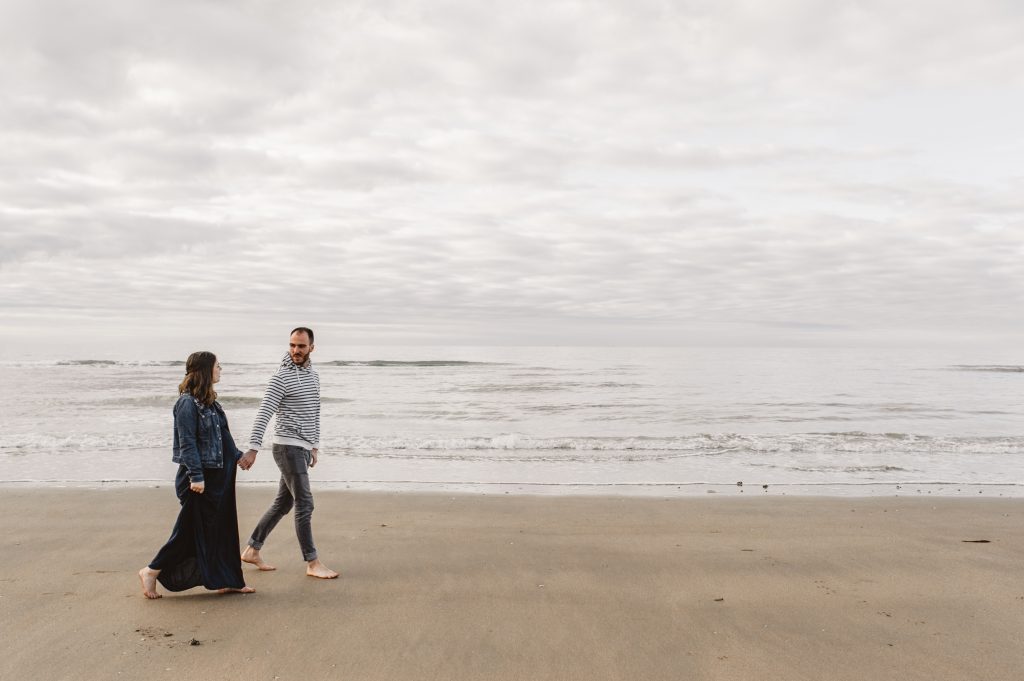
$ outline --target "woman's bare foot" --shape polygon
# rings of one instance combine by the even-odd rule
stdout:
[[[247,586],[240,588],[226,588],[218,589],[217,593],[221,594],[232,593],[239,593],[244,594],[255,593],[256,590],[253,587]]]
[[[328,568],[319,561],[319,559],[314,559],[313,561],[309,561],[306,575],[322,579],[333,579],[338,577],[339,573]]]
[[[259,550],[247,545],[241,555],[241,559],[243,562],[252,564],[262,571],[273,571],[277,568],[265,562],[264,562],[260,554]]]
[[[143,595],[148,599],[157,599],[162,598],[162,595],[156,592],[156,580],[159,570],[152,570],[148,566],[141,569],[138,574],[140,579]]]

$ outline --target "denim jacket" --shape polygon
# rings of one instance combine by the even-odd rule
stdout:
[[[190,394],[183,394],[178,399],[173,409],[174,419],[173,462],[186,466],[191,481],[195,483],[204,482],[202,468],[222,468],[225,442],[231,447],[234,461],[241,456],[226,426],[222,432],[220,416],[224,415],[225,426],[227,421],[222,408],[216,401],[209,407],[203,405]]]

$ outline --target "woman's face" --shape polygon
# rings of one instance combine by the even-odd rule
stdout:
[[[221,373],[222,370],[219,361],[215,360],[215,363],[213,369],[213,383],[215,384],[220,381]]]

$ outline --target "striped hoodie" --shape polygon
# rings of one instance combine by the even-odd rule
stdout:
[[[272,415],[276,415],[273,443],[299,446],[307,449],[320,448],[320,387],[318,374],[309,359],[301,366],[296,365],[286,353],[276,374],[270,379],[255,420],[249,442],[250,449],[262,449],[263,436]]]

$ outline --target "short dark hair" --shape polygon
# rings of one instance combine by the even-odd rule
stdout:
[[[289,336],[298,333],[305,333],[308,335],[311,346],[314,342],[314,333],[311,328],[303,327],[297,327],[290,332]]]

